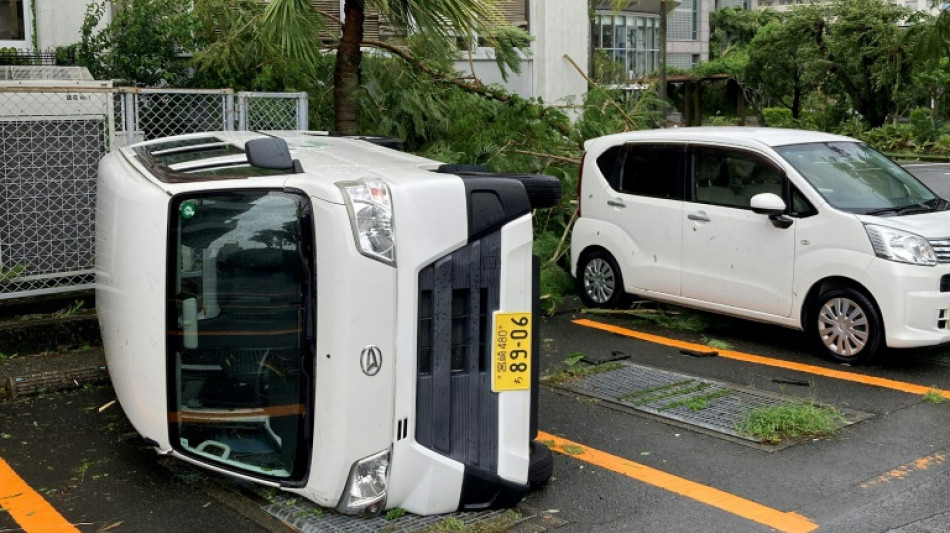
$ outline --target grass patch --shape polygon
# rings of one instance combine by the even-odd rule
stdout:
[[[662,411],[674,409],[680,407],[686,407],[691,411],[696,412],[707,408],[710,400],[726,396],[734,392],[730,389],[720,389],[720,390],[705,394],[682,399],[671,402],[659,408]]]
[[[744,420],[735,426],[738,432],[772,444],[778,443],[788,439],[795,439],[808,437],[819,438],[831,436],[847,421],[841,413],[833,407],[820,405],[811,400],[805,402],[787,403],[777,406],[754,409],[747,414]]]
[[[578,380],[587,376],[614,370],[621,368],[622,364],[618,362],[614,361],[600,364],[582,367],[578,366],[572,366],[561,371],[541,378],[541,382],[552,384],[560,384]]]
[[[385,519],[389,521],[396,520],[406,515],[407,511],[401,507],[397,507],[387,511],[384,516]]]
[[[928,403],[937,404],[943,403],[947,399],[943,396],[943,392],[941,390],[934,387],[927,391],[923,396],[923,400]]]
[[[430,527],[422,531],[425,533],[430,533],[460,531],[467,533],[501,533],[507,531],[521,519],[521,515],[514,511],[509,510],[504,513],[489,520],[473,524],[467,524],[461,519],[454,517],[448,517]]]
[[[617,397],[617,400],[622,401],[632,400],[650,394],[667,390],[695,382],[695,380],[691,379],[685,379],[658,386],[631,392]]]
[[[566,444],[560,447],[567,454],[573,456],[580,455],[586,452],[582,446],[570,444]]]
[[[716,339],[703,339],[706,341],[706,345],[712,348],[719,350],[733,350],[734,346],[727,342]]]
[[[698,383],[694,380],[688,380],[689,386],[681,386],[678,388],[658,392],[641,397],[629,402],[636,406],[643,406],[677,396],[691,394],[701,392],[712,384],[700,382]]]

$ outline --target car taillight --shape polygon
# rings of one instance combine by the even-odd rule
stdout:
[[[584,152],[581,159],[577,183],[577,218],[581,218],[581,198],[582,180],[584,167],[584,163],[586,158],[587,153]]]

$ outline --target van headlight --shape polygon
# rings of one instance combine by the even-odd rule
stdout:
[[[888,227],[875,225],[864,225],[875,252],[878,257],[894,261],[921,265],[932,266],[937,265],[937,259],[933,249],[929,242],[921,236]]]
[[[388,186],[380,179],[363,179],[358,181],[338,183],[338,185],[343,193],[358,250],[364,255],[391,265],[395,265],[395,238],[391,197]]]
[[[345,514],[358,514],[372,516],[379,514],[385,506],[387,495],[387,490],[390,462],[390,451],[387,450],[355,462],[352,467],[342,496],[336,510]]]

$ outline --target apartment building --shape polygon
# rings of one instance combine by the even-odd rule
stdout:
[[[48,50],[74,43],[80,40],[80,30],[89,2],[82,0],[0,0],[0,48],[11,48],[31,50]]]

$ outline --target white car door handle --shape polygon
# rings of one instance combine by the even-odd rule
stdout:
[[[624,202],[622,200],[618,199],[612,199],[607,201],[607,205],[620,208],[625,208],[626,206]]]
[[[698,212],[696,213],[688,213],[688,220],[707,222],[711,220],[704,212]]]

